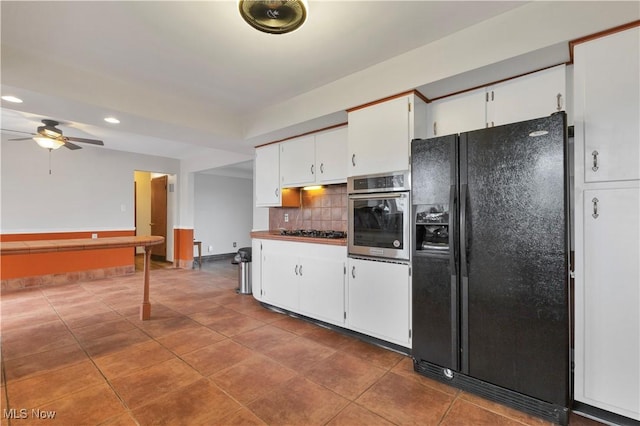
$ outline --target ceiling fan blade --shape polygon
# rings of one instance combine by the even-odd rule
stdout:
[[[72,143],[68,141],[65,141],[64,147],[68,149],[73,150],[82,149],[82,147]]]
[[[96,145],[105,146],[104,145],[103,141],[99,140],[83,138],[75,137],[64,136],[65,141],[72,141],[76,142],[87,143]]]
[[[0,131],[4,132],[19,133],[33,135],[35,136],[37,134],[30,132],[20,131],[16,130],[8,129],[1,128]]]
[[[34,139],[31,137],[27,137],[29,138],[21,138],[7,139],[10,141],[19,141],[26,140],[30,140]]]

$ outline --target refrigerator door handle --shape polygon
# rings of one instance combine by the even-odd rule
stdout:
[[[468,247],[467,224],[466,216],[467,204],[467,198],[468,184],[461,184],[460,201],[461,202],[460,209],[460,259],[461,273],[462,277],[468,277]]]
[[[455,249],[456,246],[455,241],[455,234],[456,236],[455,227],[455,216],[456,208],[455,210],[456,201],[455,199],[456,185],[450,185],[449,210],[449,243],[450,263],[452,272],[452,276],[455,276],[457,273],[456,256]]]

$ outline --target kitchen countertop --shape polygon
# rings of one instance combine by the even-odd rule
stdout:
[[[345,238],[334,239],[328,238],[301,237],[295,236],[280,235],[280,231],[251,231],[251,238],[262,239],[268,239],[285,241],[309,243],[343,246],[347,246],[347,239]]]

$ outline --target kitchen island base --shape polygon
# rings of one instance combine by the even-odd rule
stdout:
[[[140,309],[140,320],[150,320],[151,307],[149,300],[149,285],[151,254],[152,246],[158,245],[164,243],[164,237],[158,236],[124,236],[122,237],[109,237],[105,238],[46,240],[0,242],[0,255],[4,256],[11,255],[32,255],[44,253],[71,251],[98,250],[120,248],[127,248],[144,247],[145,253],[144,262],[143,285],[143,299]]]

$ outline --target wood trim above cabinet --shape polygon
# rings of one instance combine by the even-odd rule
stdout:
[[[636,27],[640,26],[640,20],[636,20],[622,25],[605,30],[570,41],[569,42],[570,59],[567,65],[573,64],[574,60],[574,47],[579,44],[610,35],[615,33],[620,32]]]
[[[415,95],[426,103],[432,102],[428,98],[418,91],[416,89],[404,92],[390,96],[377,100],[361,105],[347,109],[346,112],[349,113],[361,109],[365,108],[394,99],[412,94]]]
[[[440,96],[432,98],[431,101],[432,102],[464,93],[473,91],[482,88],[488,87],[529,75],[533,74],[549,69],[562,65],[564,63],[559,63],[542,68],[498,80],[476,86],[466,89]]]
[[[281,139],[255,146],[255,148],[258,148],[282,142],[300,137],[318,133],[340,127],[347,126],[349,122],[344,122],[337,124],[333,125],[322,128],[299,134],[291,136]]]

